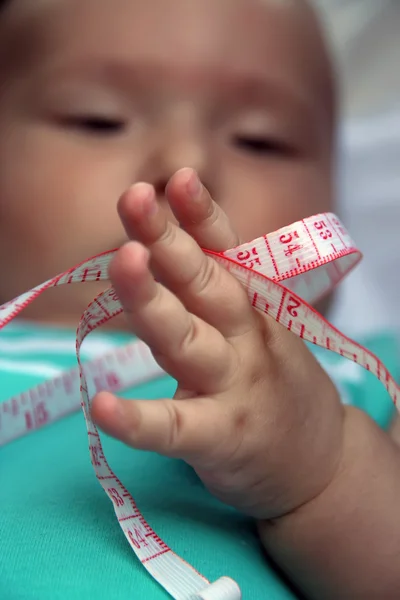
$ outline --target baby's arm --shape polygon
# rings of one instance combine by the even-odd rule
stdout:
[[[400,449],[400,416],[398,412],[396,412],[395,416],[390,426],[389,430],[389,434],[391,438],[396,444]]]
[[[390,436],[378,427],[367,415],[352,407],[346,407],[345,412],[342,460],[336,476],[325,490],[315,499],[288,515],[274,521],[260,522],[259,529],[262,541],[269,553],[305,594],[307,598],[318,600],[395,600],[400,597],[400,449]],[[398,432],[399,418],[392,430]]]

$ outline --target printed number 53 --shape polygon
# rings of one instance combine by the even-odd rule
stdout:
[[[326,223],[325,222],[321,220],[314,223],[314,227],[318,230],[321,238],[325,240],[332,237],[332,233],[329,228],[328,230]]]

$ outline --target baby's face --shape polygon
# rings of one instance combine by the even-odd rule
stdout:
[[[244,242],[306,216],[328,209],[331,201],[331,103],[328,67],[311,21],[288,0],[102,0],[11,0],[10,8],[0,19],[1,50],[0,80],[0,301],[6,301],[87,257],[121,245],[126,239],[115,208],[120,194],[134,182],[145,180],[155,185],[161,205],[168,211],[164,196],[165,183],[176,170],[187,165],[195,168],[215,199],[227,213]],[[51,291],[31,307],[30,317],[74,323],[99,289],[86,285]]]

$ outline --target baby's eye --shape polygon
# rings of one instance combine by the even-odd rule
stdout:
[[[107,136],[108,135],[115,135],[125,131],[127,124],[123,119],[91,115],[84,115],[80,116],[75,116],[64,118],[62,121],[67,127],[72,128],[85,133],[86,132],[90,134]]]
[[[250,154],[259,155],[290,155],[290,148],[284,143],[276,139],[252,135],[237,135],[232,138],[232,143],[237,149]]]

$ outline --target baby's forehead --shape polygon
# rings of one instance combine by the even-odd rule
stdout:
[[[307,7],[306,0],[189,0],[167,0],[102,0],[0,0],[0,15],[4,21],[3,15],[13,16],[15,22],[32,18],[37,23],[41,17],[45,20],[51,17],[56,18],[57,13],[66,16],[75,14],[79,11],[90,12],[93,20],[97,19],[100,13],[106,10],[113,9],[113,13],[125,14],[135,20],[142,20],[144,13],[151,16],[152,23],[156,24],[170,14],[171,18],[165,21],[165,25],[171,25],[176,18],[178,27],[179,19],[186,18],[192,14],[197,15],[202,8],[201,22],[206,20],[210,23],[225,20],[226,25],[230,23],[234,16],[240,14],[240,29],[250,31],[254,35],[254,19],[267,19],[270,25],[276,22],[280,27],[279,35],[283,37],[289,33],[288,23],[294,25],[295,30],[301,30],[306,27],[311,13]]]
[[[149,63],[159,61],[167,67],[187,63],[189,69],[198,62],[208,71],[220,64],[221,69],[258,72],[273,79],[286,77],[293,87],[304,87],[308,90],[321,87],[318,96],[329,98],[330,67],[320,33],[311,12],[303,0],[189,0],[75,0],[8,0],[5,9],[13,28],[9,36],[12,49],[1,53],[8,56],[21,56],[21,60],[43,62],[53,57],[74,55],[74,60],[106,55],[127,61]]]
[[[202,45],[207,45],[210,39],[217,29],[222,42],[236,35],[235,41],[238,46],[260,44],[260,38],[286,41],[288,52],[301,32],[308,28],[307,37],[315,33],[315,28],[309,27],[310,15],[303,0],[189,0],[125,0],[0,0],[4,6],[0,23],[0,28],[8,18],[18,29],[18,22],[30,24],[32,30],[38,26],[45,37],[48,29],[56,28],[63,20],[71,38],[84,33],[84,28],[93,27],[94,22],[101,22],[102,16],[108,14],[108,22],[110,33],[124,15],[125,25],[131,28],[132,35],[137,34],[137,26],[152,37],[153,45],[157,44],[158,35],[168,28],[188,43],[191,35],[195,34],[195,30],[202,31]],[[179,27],[183,24],[188,25],[186,39]],[[274,60],[281,59],[278,52]],[[281,49],[285,50],[285,44],[281,44]],[[258,59],[263,60],[263,52]]]
[[[215,20],[216,14],[220,15],[224,13],[228,22],[232,13],[242,10],[242,14],[248,12],[248,17],[241,20],[242,29],[248,29],[251,19],[249,15],[255,11],[268,18],[269,22],[292,16],[298,29],[302,29],[307,21],[297,18],[301,15],[309,17],[311,14],[307,0],[190,0],[190,3],[185,0],[150,0],[102,0],[98,1],[88,0],[0,0],[0,6],[1,14],[13,12],[16,18],[37,17],[42,15],[44,19],[49,12],[62,12],[66,14],[76,12],[77,8],[92,10],[93,17],[105,8],[112,6],[115,12],[126,12],[131,14],[136,11],[139,16],[145,8],[151,15],[156,23],[158,14],[168,12],[172,14],[182,8],[184,13],[192,12],[195,14],[200,6],[205,7],[204,14],[210,22]],[[282,30],[280,34],[285,35],[286,31]]]

